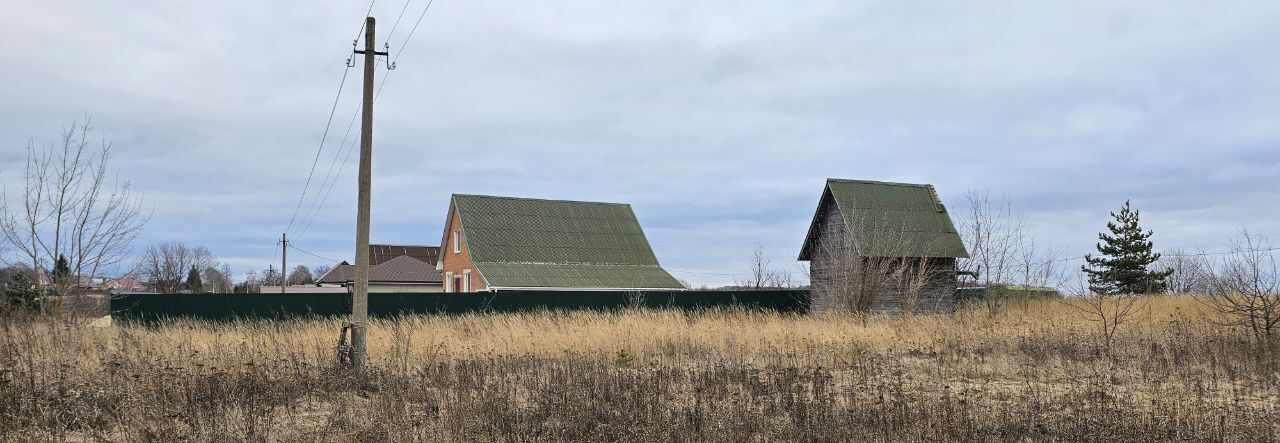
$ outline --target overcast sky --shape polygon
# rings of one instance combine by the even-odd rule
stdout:
[[[1220,248],[1227,235],[1242,226],[1280,237],[1280,2],[973,2],[851,1],[767,2],[435,1],[410,41],[405,41],[426,0],[412,0],[389,41],[397,64],[376,104],[372,241],[437,245],[451,192],[631,203],[663,265],[693,284],[725,284],[745,271],[753,245],[761,245],[777,268],[792,268],[826,177],[933,183],[953,213],[963,213],[967,188],[1007,197],[1044,242],[1076,256],[1089,251],[1112,211],[1131,198],[1160,248]],[[16,1],[0,18],[0,181],[16,191],[29,137],[41,143],[87,112],[114,145],[113,168],[142,194],[154,215],[137,244],[175,239],[207,246],[240,273],[278,263],[275,241],[289,224],[318,148],[367,2],[128,2]],[[357,107],[361,64],[349,73],[300,220],[335,162],[342,173],[309,229],[289,229],[297,246],[325,257],[350,261],[354,247],[355,155],[344,169],[340,143]],[[373,6],[380,41],[388,37],[404,2],[383,0]],[[325,261],[293,251],[290,261],[316,265]]]

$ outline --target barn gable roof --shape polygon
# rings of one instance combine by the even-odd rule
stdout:
[[[816,213],[801,251],[799,260],[810,260],[812,243],[816,239],[824,207],[835,204],[843,222],[859,247],[867,255],[875,256],[886,255],[909,257],[968,257],[966,249],[945,208],[932,185],[858,180],[828,179]]]
[[[456,210],[471,261],[490,288],[680,288],[684,287],[660,266],[630,206],[626,204],[454,194],[450,210]]]

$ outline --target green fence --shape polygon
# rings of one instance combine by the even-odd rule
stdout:
[[[477,312],[526,312],[544,310],[607,310],[631,307],[666,308],[688,310],[729,307],[786,312],[807,312],[809,295],[806,290],[772,290],[768,291],[513,291],[466,293],[373,293],[369,295],[369,314],[374,317],[390,317],[407,314],[455,314]],[[301,316],[349,316],[351,303],[350,295],[342,293],[259,293],[255,294],[115,294],[110,303],[113,320],[128,322],[151,322],[168,318],[192,318],[210,320],[224,320],[244,318],[284,319]]]

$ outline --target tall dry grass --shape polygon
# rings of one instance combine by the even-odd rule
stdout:
[[[337,319],[225,323],[178,321],[156,327],[84,328],[9,320],[0,333],[0,440],[7,441],[688,441],[881,441],[970,440],[1274,441],[1280,438],[1280,363],[1241,332],[1217,327],[1199,304],[1186,298],[1152,297],[1108,349],[1086,314],[1055,300],[1014,304],[992,317],[985,309],[898,318],[850,315],[806,316],[740,311],[689,313],[670,311],[579,312],[407,317],[373,322],[369,333],[369,375],[359,380],[333,367]]]

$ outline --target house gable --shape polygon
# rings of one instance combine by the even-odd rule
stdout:
[[[451,202],[449,213],[441,243],[439,258],[437,262],[437,267],[445,276],[443,283],[446,287],[451,284],[457,286],[449,277],[461,278],[469,272],[471,275],[471,291],[485,290],[490,286],[483,273],[473,262],[471,250],[468,240],[468,233],[466,227],[462,222],[462,215]]]

